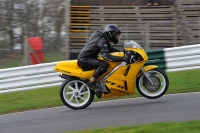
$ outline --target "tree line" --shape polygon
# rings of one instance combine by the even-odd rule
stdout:
[[[0,0],[0,52],[6,49],[8,54],[9,53],[8,51],[12,52],[16,43],[23,44],[24,40],[24,36],[27,36],[28,38],[38,36],[42,37],[42,38],[45,43],[45,47],[50,50],[52,49],[59,48],[59,45],[61,45],[62,35],[63,32],[65,27],[64,25],[65,7],[65,0]],[[22,49],[23,51],[23,46]]]

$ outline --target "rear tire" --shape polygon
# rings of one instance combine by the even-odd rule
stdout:
[[[85,82],[77,78],[71,77],[69,77],[63,82],[60,88],[60,97],[63,103],[68,107],[75,110],[78,109],[83,109],[89,106],[92,102],[94,98],[94,91],[90,90],[87,86]]]
[[[146,73],[151,79],[154,83],[154,85],[151,85],[151,84],[146,78],[144,75],[142,75],[136,79],[136,86],[139,93],[146,98],[150,99],[154,99],[158,98],[162,96],[167,92],[169,84],[169,81],[167,76],[165,72],[159,68],[155,68],[155,69],[147,71]]]

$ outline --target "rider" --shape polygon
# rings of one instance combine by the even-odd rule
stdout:
[[[111,24],[110,24],[106,26],[103,32],[97,31],[96,31],[92,34],[90,38],[79,54],[78,57],[78,63],[80,67],[83,67],[92,69],[96,69],[93,75],[90,80],[87,84],[87,86],[91,89],[95,91],[99,91],[99,89],[96,84],[97,79],[104,73],[106,72],[109,65],[106,61],[98,59],[98,55],[102,55],[103,58],[108,61],[115,62],[123,61],[128,62],[130,59],[130,55],[127,55],[123,57],[118,56],[114,56],[109,53],[114,52],[119,52],[121,51],[111,46],[110,42],[112,42],[115,44],[117,44],[119,42],[121,34],[121,30],[120,29],[117,25]]]

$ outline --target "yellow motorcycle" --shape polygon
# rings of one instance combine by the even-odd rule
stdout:
[[[109,62],[108,60],[109,66],[107,72],[102,75],[98,80],[97,85],[100,89],[97,93],[92,90],[86,85],[89,80],[94,72],[94,70],[90,70],[86,68],[80,68],[77,63],[77,60],[61,61],[56,64],[54,71],[62,73],[59,76],[64,79],[65,79],[60,88],[60,97],[63,103],[68,107],[72,109],[83,109],[89,106],[92,102],[94,98],[95,94],[99,98],[103,97],[104,98],[109,98],[121,96],[130,95],[135,93],[135,85],[138,92],[143,96],[150,99],[155,99],[160,97],[164,95],[168,89],[169,83],[168,77],[167,77],[166,73],[155,65],[144,66],[148,59],[148,57],[144,49],[137,43],[131,40],[124,43],[124,52],[118,52],[110,53],[116,56],[125,56],[126,53],[131,53],[130,63],[128,64],[125,62]],[[101,55],[99,57],[100,60],[104,60]]]

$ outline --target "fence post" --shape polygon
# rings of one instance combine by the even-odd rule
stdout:
[[[184,41],[185,44],[183,45],[189,45],[189,40],[190,34],[187,33],[189,33],[188,30],[188,26],[189,22],[185,22],[184,29],[184,35],[185,43]]]
[[[174,7],[174,11],[175,17],[174,15],[173,27],[172,25],[173,29],[172,28],[173,32],[173,47],[177,47],[178,45],[177,41],[177,37],[178,31],[179,29],[181,25],[179,25],[180,23],[178,22],[182,19],[180,18],[179,17],[179,8],[178,10],[179,6],[176,2],[174,2],[174,6],[172,7]],[[177,27],[178,26],[179,26],[179,28]]]
[[[146,23],[145,26],[145,45],[144,49],[147,50],[149,50],[150,45],[149,42],[149,23]]]
[[[200,16],[199,17],[199,45],[200,43]],[[200,12],[198,13],[200,14]]]
[[[30,61],[28,54],[29,54],[29,49],[28,45],[27,36],[22,37],[24,38],[23,46],[24,48],[24,55],[22,61],[19,66],[21,66],[26,65],[24,66],[29,65],[29,61]]]
[[[177,20],[175,16],[173,26],[173,34],[174,32],[173,39],[173,47],[177,47]]]
[[[129,27],[127,26],[125,26],[125,28],[127,32],[125,32],[125,40],[130,40],[128,31]]]
[[[69,42],[70,44],[69,37],[69,33],[70,21],[71,17],[70,19],[70,13],[71,7],[70,9],[71,1],[72,0],[65,0],[65,29],[66,33],[65,44],[65,56],[66,60],[69,60],[70,59],[69,55],[70,57],[70,50],[69,47],[70,49],[69,44],[70,46]]]

